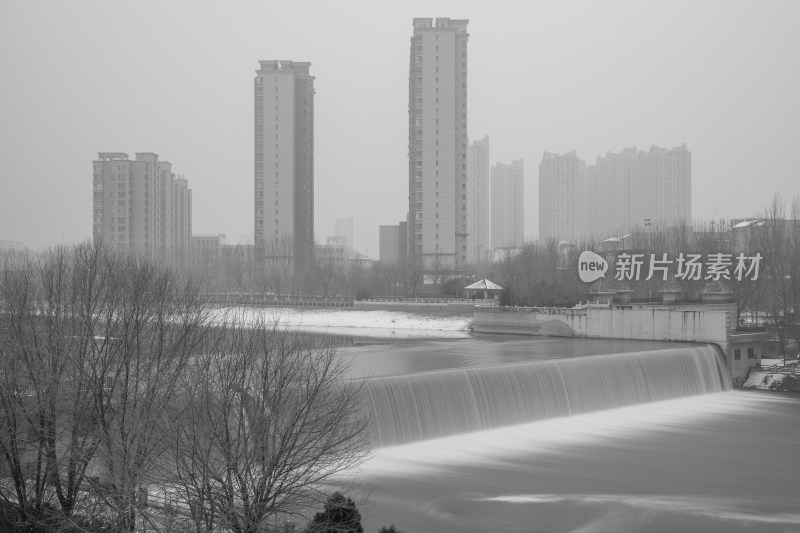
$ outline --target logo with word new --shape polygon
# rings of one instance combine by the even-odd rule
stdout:
[[[583,251],[579,257],[579,275],[582,282],[591,282],[605,276],[605,274],[609,268],[608,263],[603,257],[591,251]]]
[[[760,252],[750,255],[741,252],[735,255],[731,253],[711,253],[705,254],[680,252],[676,258],[670,258],[668,253],[639,253],[621,252],[616,255],[614,262],[615,273],[613,278],[620,281],[649,281],[653,279],[665,281],[671,278],[678,281],[758,281],[764,258]],[[580,254],[578,268],[580,279],[584,282],[591,282],[605,276],[609,268],[608,262],[601,256],[591,251],[585,251]]]

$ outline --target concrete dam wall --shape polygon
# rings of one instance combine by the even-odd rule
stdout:
[[[382,447],[558,417],[728,390],[731,385],[721,353],[711,344],[654,351],[590,356],[539,362],[448,370],[365,379],[365,389],[375,425],[375,445]]]
[[[724,343],[728,336],[728,313],[724,310],[711,309],[639,308],[601,308],[565,309],[500,307],[500,308],[475,308],[473,325],[475,333],[504,333],[549,336],[576,336],[580,337]]]
[[[545,336],[600,338],[709,343],[717,344],[724,354],[730,377],[737,386],[745,382],[750,371],[760,360],[759,352],[751,357],[742,357],[749,347],[759,351],[757,335],[744,335],[736,331],[736,314],[735,305],[717,305],[689,306],[589,307],[577,309],[567,308],[518,308],[514,307],[476,308],[474,312],[473,328],[475,333],[497,333]]]

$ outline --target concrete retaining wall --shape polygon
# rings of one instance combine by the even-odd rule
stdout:
[[[473,324],[476,333],[501,333],[546,336],[573,336],[591,338],[603,338],[710,343],[718,345],[725,355],[730,376],[735,385],[741,385],[751,370],[760,360],[760,353],[757,358],[735,360],[734,351],[737,347],[744,351],[749,346],[759,346],[760,339],[739,335],[733,335],[736,311],[729,306],[683,307],[643,307],[592,307],[580,309],[524,308],[501,307],[497,308],[475,308]]]
[[[476,308],[474,312],[474,331],[481,333],[510,333],[534,335],[653,340],[722,343],[727,342],[727,312],[720,310],[686,310],[662,308],[598,308],[578,309],[496,308]]]

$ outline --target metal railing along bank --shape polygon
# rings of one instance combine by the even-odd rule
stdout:
[[[355,298],[349,297],[332,297],[310,296],[299,297],[268,295],[252,293],[206,293],[201,295],[202,300],[208,303],[231,305],[289,306],[304,307],[326,307],[349,308],[354,307]],[[359,306],[380,305],[394,305],[398,306],[409,305],[417,306],[422,305],[458,305],[488,307],[497,307],[499,302],[495,299],[475,299],[439,298],[431,297],[429,298],[373,298],[358,300]]]
[[[428,298],[371,298],[358,301],[361,304],[368,304],[372,303],[376,304],[421,305],[427,304],[434,305],[445,305],[449,304],[470,305],[491,307],[495,307],[499,305],[497,299],[481,299],[447,298],[441,298],[432,297]]]

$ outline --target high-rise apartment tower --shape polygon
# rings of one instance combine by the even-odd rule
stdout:
[[[640,151],[637,162],[637,175],[632,187],[631,209],[633,226],[643,226],[648,218],[653,226],[667,227],[691,223],[691,153],[685,145],[670,149],[651,146],[649,152]]]
[[[344,218],[339,218],[335,219],[334,230],[334,235],[336,238],[338,243],[344,245],[348,254],[352,253],[354,246],[354,225],[353,217],[346,217]]]
[[[671,227],[691,222],[691,152],[683,145],[672,149],[668,149],[652,146],[649,151],[639,150],[635,147],[624,148],[620,153],[608,153],[587,169],[587,193],[592,200],[584,210],[584,237],[604,239],[613,236],[619,236],[650,227]]]
[[[310,63],[281,60],[262,60],[254,81],[255,110],[255,245],[258,264],[264,267],[272,258],[291,259],[296,269],[310,268],[314,246],[313,228],[314,222],[314,77],[309,74]]]
[[[633,190],[636,183],[637,149],[633,147],[624,149],[618,153],[609,152],[603,157],[597,157],[596,164],[587,166],[585,197],[589,199],[585,204],[583,211],[581,236],[585,238],[594,237],[604,239],[608,237],[619,237],[631,232],[634,225],[631,206]]]
[[[467,129],[467,20],[414,18],[410,49],[409,94],[409,190],[408,235],[409,253],[422,261],[426,271],[461,270],[468,260],[468,250]]]
[[[524,206],[524,164],[522,159],[513,161],[509,164],[498,163],[492,168],[491,177],[491,242],[493,248],[522,247],[524,239]]]
[[[544,242],[550,239],[577,243],[581,235],[583,215],[582,211],[585,207],[585,185],[586,165],[574,151],[561,155],[545,152],[539,167],[539,241]]]
[[[685,145],[670,149],[652,146],[649,151],[638,150],[635,146],[597,158],[596,164],[587,167],[573,152],[561,156],[545,152],[540,167],[540,240],[554,239],[577,243],[582,239],[603,239],[620,236],[652,227],[666,228],[691,223],[691,153]]]
[[[492,216],[490,168],[490,145],[488,136],[484,136],[484,138],[471,143],[468,149],[468,211],[467,215],[469,236],[468,237],[468,262],[483,262],[487,260],[487,254],[491,248],[491,220]]]
[[[94,241],[118,250],[137,253],[170,266],[181,267],[188,265],[191,230],[191,193],[187,180],[172,173],[172,164],[166,161],[159,161],[159,155],[152,153],[136,153],[136,159],[131,161],[126,153],[116,152],[98,153],[98,159],[93,162],[93,231]]]

